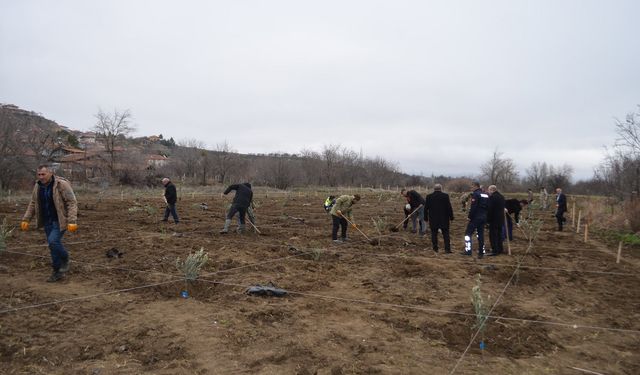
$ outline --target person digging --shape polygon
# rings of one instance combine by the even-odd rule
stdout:
[[[332,240],[337,243],[341,243],[347,240],[347,234],[348,222],[351,222],[353,227],[356,228],[356,226],[353,222],[352,211],[352,206],[361,199],[360,195],[357,194],[353,195],[343,195],[336,199],[335,203],[331,209],[330,213],[332,218]],[[341,237],[339,240],[337,236],[339,227],[341,230]]]
[[[223,192],[223,196],[234,190],[236,191],[235,195],[230,208],[227,214],[224,227],[220,232],[220,234],[226,234],[229,232],[229,228],[234,215],[238,212],[239,218],[238,233],[243,233],[245,228],[245,216],[249,207],[251,205],[253,194],[250,183],[243,183],[241,184],[235,184],[231,185]]]

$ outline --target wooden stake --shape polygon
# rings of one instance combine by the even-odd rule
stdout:
[[[509,238],[508,227],[507,223],[508,225],[507,217],[508,213],[506,212],[504,213],[505,217],[504,216],[505,222],[504,221],[505,228],[506,238],[508,250],[508,255],[511,255],[511,250]]]
[[[572,216],[571,214],[572,218],[572,227],[575,227],[575,212],[576,206],[575,202],[573,202],[572,209]]]
[[[589,226],[588,221],[586,224],[585,222],[584,231],[584,242],[586,243],[588,240],[588,230]]]
[[[621,240],[619,243],[617,255],[616,262],[618,264],[620,263],[622,247],[623,243]]]
[[[581,210],[579,210],[578,215],[576,230],[576,233],[580,233],[581,214]]]

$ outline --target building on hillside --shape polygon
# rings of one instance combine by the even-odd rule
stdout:
[[[168,162],[169,158],[167,156],[163,155],[147,155],[145,159],[146,161],[146,169],[154,169],[165,166]]]
[[[84,156],[85,150],[80,149],[66,146],[57,146],[50,154],[50,156],[52,160],[56,161],[67,155],[76,154],[83,154]]]
[[[90,145],[96,144],[96,136],[97,136],[95,132],[85,132],[81,133],[77,136],[80,147],[87,149]]]

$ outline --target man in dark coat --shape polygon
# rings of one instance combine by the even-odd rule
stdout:
[[[170,181],[170,179],[166,177],[162,179],[162,184],[165,186],[164,195],[166,206],[164,213],[164,216],[162,220],[164,222],[168,221],[169,214],[171,214],[176,224],[180,222],[176,210],[177,194],[175,185]]]
[[[405,197],[407,202],[411,207],[411,211],[413,214],[411,218],[412,222],[412,228],[411,232],[416,234],[416,220],[419,224],[419,234],[424,235],[426,231],[426,225],[424,219],[425,218],[424,213],[425,200],[418,192],[414,190],[410,190],[402,189],[400,194]]]
[[[519,216],[521,211],[524,207],[528,205],[528,200],[519,200],[514,198],[505,200],[505,208],[508,214],[506,217],[507,221],[507,225],[506,232],[504,229],[503,231],[505,239],[508,235],[509,241],[513,241],[513,221],[515,220],[516,225],[519,225]],[[511,218],[511,214],[514,214],[514,219]]]
[[[235,195],[225,221],[224,228],[219,232],[222,234],[227,234],[233,217],[237,212],[239,215],[239,221],[238,232],[241,233],[245,230],[245,217],[247,210],[251,205],[253,194],[250,183],[244,183],[242,184],[234,184],[229,186],[223,193],[224,196],[233,190],[236,190]]]
[[[558,226],[558,231],[563,231],[563,224],[566,220],[563,215],[567,210],[567,204],[566,197],[561,188],[557,187],[556,190],[556,211],[555,216],[557,220]]]
[[[451,253],[449,227],[450,221],[454,220],[453,211],[449,196],[448,194],[442,192],[442,184],[434,184],[434,192],[426,196],[425,203],[425,217],[429,224],[431,232],[432,249],[436,252],[438,252],[438,230],[441,230],[443,236],[445,253]]]
[[[490,256],[495,256],[500,254],[503,252],[502,231],[505,219],[505,200],[501,193],[497,189],[496,185],[490,185],[488,189],[489,196],[489,200],[487,216],[487,221],[489,224],[489,233],[491,250]]]
[[[472,256],[472,244],[471,237],[475,230],[477,234],[478,242],[478,258],[481,259],[484,254],[484,229],[487,219],[488,201],[489,197],[487,193],[483,192],[478,181],[473,181],[471,187],[474,190],[472,191],[470,208],[468,216],[468,223],[465,232],[464,240],[465,242],[465,250],[462,255]]]

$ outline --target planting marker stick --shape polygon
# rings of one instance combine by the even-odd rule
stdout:
[[[585,223],[584,232],[584,242],[586,243],[588,240],[588,231],[589,225],[588,223],[589,222]]]
[[[581,214],[581,210],[579,210],[578,215],[576,230],[576,233],[580,233]]]
[[[576,204],[574,200],[572,207],[572,227],[575,227],[575,212]]]
[[[623,242],[621,240],[619,243],[618,249],[616,262],[617,264],[620,263],[620,262],[622,247]]]
[[[511,255],[511,250],[510,243],[508,235],[507,217],[508,213],[506,211],[505,213],[505,218],[504,216],[505,221],[504,223],[505,227],[504,227],[505,229],[507,245],[508,251],[508,255]]]

